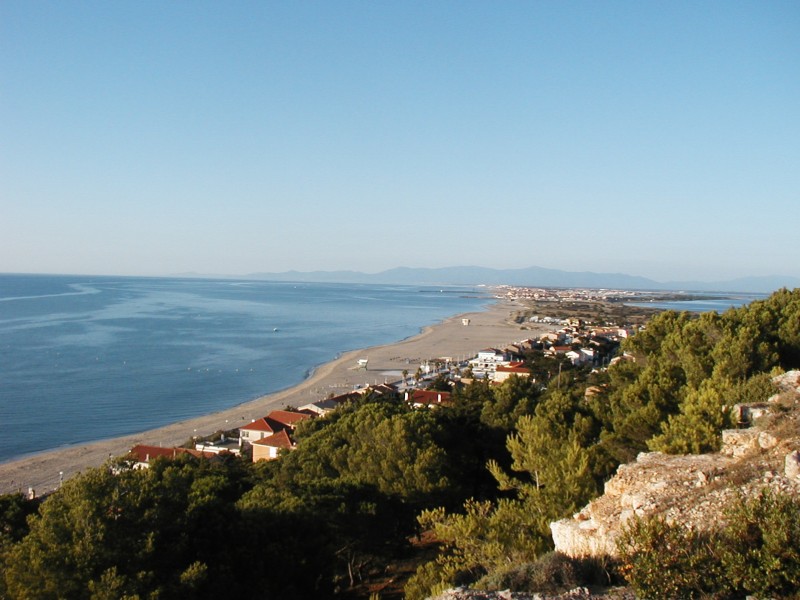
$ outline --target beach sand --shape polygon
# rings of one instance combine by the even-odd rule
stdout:
[[[316,369],[310,377],[294,387],[264,396],[223,411],[171,424],[164,427],[135,434],[52,450],[0,464],[0,493],[26,492],[30,486],[39,495],[56,489],[63,473],[64,481],[82,471],[100,466],[110,458],[126,454],[134,445],[145,444],[169,447],[181,445],[194,436],[208,435],[216,431],[236,428],[263,416],[274,409],[290,406],[298,407],[327,397],[331,392],[338,394],[351,390],[358,385],[399,382],[405,368],[411,377],[424,360],[447,357],[458,360],[474,357],[483,348],[505,345],[544,333],[549,327],[523,331],[512,319],[522,306],[510,301],[499,301],[480,312],[457,315],[425,329],[418,335],[393,344],[348,352],[337,359]],[[356,369],[358,359],[369,359],[367,370]],[[470,325],[462,325],[462,318],[470,318]]]

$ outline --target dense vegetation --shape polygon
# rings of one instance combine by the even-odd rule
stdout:
[[[325,417],[300,424],[297,449],[272,462],[251,464],[232,458],[211,462],[185,458],[155,461],[150,470],[135,470],[122,460],[73,479],[39,505],[11,495],[0,499],[0,596],[11,598],[185,598],[253,594],[286,598],[320,598],[345,595],[396,561],[412,554],[419,535],[426,531],[441,544],[435,557],[420,565],[405,591],[412,600],[458,582],[521,588],[581,571],[602,575],[604,569],[567,563],[550,554],[549,522],[570,514],[593,497],[619,464],[650,448],[670,452],[699,452],[717,448],[720,430],[731,425],[725,405],[770,396],[769,374],[800,365],[800,291],[780,290],[764,301],[720,315],[665,312],[651,319],[645,330],[625,342],[623,350],[636,360],[622,360],[606,370],[543,367],[548,359],[534,353],[528,359],[534,372],[555,374],[536,383],[513,377],[497,388],[480,382],[455,390],[452,408],[427,411],[412,410],[397,398],[365,398]],[[631,557],[629,574],[639,567]]]
[[[723,515],[724,526],[715,531],[692,531],[659,518],[633,520],[624,531],[618,543],[621,555],[621,569],[629,581],[642,596],[654,600],[672,600],[679,598],[715,597],[719,598],[740,597],[753,594],[760,598],[774,597],[787,598],[800,598],[800,504],[795,498],[766,491],[753,499],[738,498]]]

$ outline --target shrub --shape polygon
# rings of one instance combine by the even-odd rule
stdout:
[[[404,590],[406,600],[422,600],[436,594],[440,593],[451,586],[441,568],[435,561],[421,564],[406,584]]]
[[[509,589],[522,592],[559,592],[579,586],[598,584],[606,585],[612,582],[605,561],[593,558],[573,558],[558,552],[548,552],[535,561],[511,566],[488,574],[474,585],[477,589],[498,590]]]
[[[734,589],[762,596],[773,596],[788,597],[791,593],[800,598],[797,591],[800,587],[800,502],[791,496],[765,491],[758,496],[747,500],[741,498],[725,513],[727,525],[723,532],[719,552],[726,575]]]
[[[624,528],[618,542],[623,574],[635,591],[644,597],[653,599],[692,598],[708,595],[723,597],[752,594],[761,597],[800,598],[800,502],[792,496],[765,491],[751,499],[739,498],[725,513],[724,528],[712,533],[700,533],[665,521],[661,518],[637,519]]]
[[[696,598],[713,591],[714,582],[719,581],[719,561],[715,559],[708,536],[667,522],[661,517],[646,519],[635,519],[624,528],[618,540],[618,548],[621,558],[620,571],[639,595],[652,600],[671,600],[685,598]]]

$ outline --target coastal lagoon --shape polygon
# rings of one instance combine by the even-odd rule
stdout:
[[[728,293],[706,292],[692,292],[691,295],[701,297],[701,299],[673,300],[669,301],[635,302],[625,303],[631,306],[638,306],[663,310],[684,311],[701,313],[714,311],[722,313],[731,308],[739,308],[747,305],[754,301],[766,299],[769,295],[758,293]]]
[[[305,379],[314,368],[348,350],[395,342],[418,333],[422,327],[456,314],[479,310],[493,300],[478,288],[300,283],[224,280],[18,275],[0,275],[0,462],[46,450],[129,434],[224,409],[292,386]]]

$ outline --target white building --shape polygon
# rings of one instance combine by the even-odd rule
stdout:
[[[473,374],[478,375],[492,376],[498,365],[508,365],[510,362],[510,357],[506,352],[493,348],[489,348],[480,351],[476,358],[470,360],[469,365],[472,370]]]

